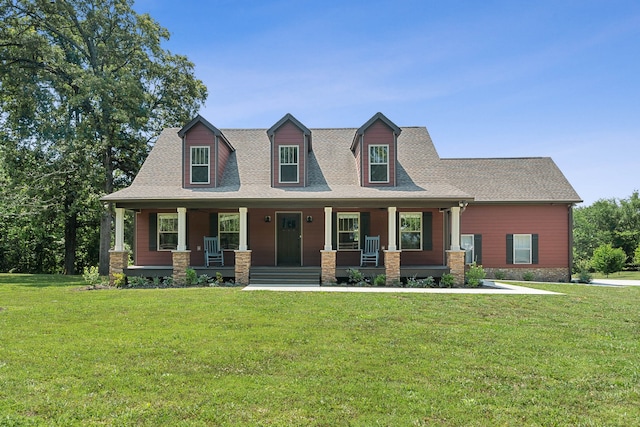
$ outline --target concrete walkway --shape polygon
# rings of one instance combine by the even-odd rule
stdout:
[[[301,292],[349,292],[372,293],[429,293],[452,294],[484,294],[507,295],[564,295],[560,293],[536,289],[513,285],[484,281],[484,287],[479,289],[469,288],[411,288],[389,287],[356,287],[334,286],[304,285],[249,285],[242,289],[248,291],[255,291],[259,290],[266,291]]]
[[[619,286],[640,286],[640,280],[632,280],[610,279],[595,279],[590,283],[593,285]]]

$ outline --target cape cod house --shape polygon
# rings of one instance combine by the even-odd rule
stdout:
[[[268,129],[219,129],[199,115],[181,129],[164,129],[131,186],[103,198],[116,206],[115,246],[111,252],[111,273],[124,272],[128,275],[164,276],[173,274],[177,280],[184,280],[187,267],[213,276],[216,271],[241,283],[267,281],[270,273],[282,281],[290,273],[301,281],[303,273],[313,283],[333,282],[353,266],[368,274],[385,274],[388,285],[406,277],[438,277],[449,271],[462,283],[466,264],[481,263],[490,276],[499,270],[508,278],[520,279],[526,271],[540,279],[569,281],[572,257],[572,206],[582,201],[551,158],[440,158],[425,127],[399,127],[379,112],[358,128],[310,129],[289,113]],[[135,211],[135,241],[133,247],[133,266],[127,265],[128,253],[124,251],[124,210]],[[379,261],[360,268],[365,236],[377,236]],[[215,237],[223,258],[206,267],[204,237]]]

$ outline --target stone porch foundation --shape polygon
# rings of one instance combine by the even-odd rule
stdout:
[[[128,264],[128,258],[129,254],[125,251],[119,251],[111,250],[109,253],[109,286],[115,286],[115,274],[124,274],[124,271]]]
[[[488,279],[496,279],[498,275],[504,280],[524,280],[524,274],[529,273],[533,274],[533,281],[554,282],[570,282],[571,278],[570,268],[539,268],[532,265],[528,265],[516,268],[484,268]]]
[[[245,285],[249,285],[249,278],[251,263],[251,255],[252,251],[250,250],[243,251],[239,250],[235,250],[235,280],[236,284]]]
[[[386,286],[392,286],[397,285],[400,281],[401,277],[400,264],[400,259],[401,251],[384,250],[384,260],[386,280]]]
[[[190,265],[190,250],[180,251],[174,250],[172,251],[173,267],[173,279],[174,283],[178,285],[182,285],[186,284],[186,271]]]
[[[465,251],[446,250],[447,265],[450,269],[450,273],[454,276],[455,280],[454,285],[461,286],[465,284]]]
[[[321,250],[321,283],[336,283],[337,281],[335,276],[336,264],[336,255],[337,251],[333,250]]]

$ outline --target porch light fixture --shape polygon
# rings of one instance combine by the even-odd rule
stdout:
[[[306,222],[311,223],[313,220],[312,216],[307,216],[306,218]]]
[[[268,215],[264,217],[264,221],[268,223],[271,222],[271,216],[268,216]]]

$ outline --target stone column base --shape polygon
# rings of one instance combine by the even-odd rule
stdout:
[[[321,250],[321,283],[336,283],[337,281],[335,276],[336,264],[336,250]]]
[[[186,285],[186,271],[190,265],[190,250],[180,251],[174,250],[172,251],[173,267],[173,280],[175,284],[180,285]]]
[[[120,251],[111,250],[109,253],[109,285],[114,287],[115,283],[115,274],[124,274],[124,270],[128,264],[128,258],[129,254],[125,251]]]
[[[446,250],[447,265],[450,269],[450,273],[454,276],[455,280],[454,284],[460,286],[464,285],[465,281],[465,251],[455,250]]]
[[[249,279],[251,263],[251,255],[252,251],[250,250],[243,251],[239,250],[235,250],[235,283],[243,285],[249,285]]]
[[[400,261],[401,251],[398,250],[394,251],[390,250],[384,250],[384,258],[386,281],[386,285],[389,286],[397,285],[400,281],[401,276],[400,269]]]

